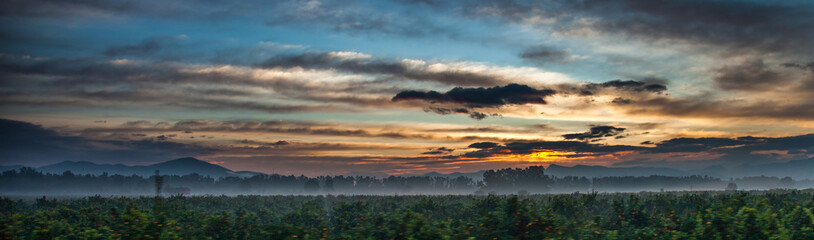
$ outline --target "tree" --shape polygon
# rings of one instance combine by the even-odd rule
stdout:
[[[726,191],[737,191],[738,187],[734,182],[729,182],[731,183],[728,183],[726,187]]]

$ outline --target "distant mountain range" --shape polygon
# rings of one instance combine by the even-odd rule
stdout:
[[[482,171],[467,173],[456,172],[448,174],[444,174],[436,172],[433,172],[427,173],[421,176],[438,177],[443,177],[456,178],[460,176],[462,176],[470,178],[476,180],[482,180],[483,176],[483,173],[487,171],[486,170],[482,170]]]
[[[553,164],[546,169],[546,174],[559,177],[566,176],[584,176],[589,178],[596,177],[619,176],[648,176],[652,175],[677,176],[704,175],[721,178],[734,178],[750,176],[761,176],[790,177],[800,180],[805,179],[814,179],[814,157],[809,159],[795,160],[787,162],[752,165],[742,165],[735,167],[727,168],[720,166],[712,166],[704,169],[694,170],[680,170],[669,168],[633,167],[614,167],[594,166],[578,165],[571,167],[566,167]]]
[[[743,165],[731,168],[727,168],[720,166],[714,166],[703,169],[693,170],[681,170],[670,168],[638,167],[611,167],[597,166],[577,165],[570,167],[553,164],[546,168],[545,174],[558,177],[571,176],[588,177],[586,178],[617,176],[649,176],[653,175],[670,176],[681,176],[704,175],[721,178],[734,178],[750,176],[760,176],[791,177],[797,180],[808,179],[814,180],[814,158],[798,160],[786,162],[755,165]],[[428,173],[423,176],[442,177],[449,177],[466,176],[478,180],[482,180],[483,171],[468,173],[460,173],[442,174],[435,172]]]
[[[814,158],[809,158],[809,159],[789,161],[790,162],[764,164],[758,165],[743,165],[739,167],[730,169],[718,168],[722,171],[718,175],[733,177],[754,176],[758,176],[762,175],[767,176],[772,176],[783,177],[788,176],[797,179],[809,179],[814,180]]]
[[[132,175],[149,176],[155,174],[155,170],[159,170],[162,175],[185,175],[195,173],[200,175],[213,177],[217,178],[234,176],[239,177],[249,177],[263,173],[244,171],[235,171],[191,157],[187,157],[150,165],[138,166],[131,166],[120,164],[99,164],[82,161],[67,161],[41,167],[36,169],[45,173],[49,173],[60,174],[69,171],[75,174],[101,174],[106,172],[111,175],[117,174],[122,175]],[[14,169],[22,167],[23,166],[19,166]]]
[[[25,166],[19,165],[9,165],[7,166],[0,166],[0,172],[11,170],[19,169]]]
[[[637,167],[613,167],[578,165],[569,167],[552,164],[546,170],[546,174],[557,177],[572,176],[582,176],[590,178],[597,177],[620,176],[649,176],[653,175],[674,176],[706,175],[721,178],[755,176],[767,176],[784,177],[788,176],[798,180],[805,179],[814,179],[814,158],[798,160],[786,162],[755,165],[742,165],[738,167],[730,168],[715,166],[697,170],[680,170],[669,168]],[[60,174],[67,171],[77,174],[101,174],[105,172],[109,174],[151,176],[159,169],[162,175],[185,175],[195,173],[216,178],[233,176],[240,177],[247,177],[264,174],[250,171],[235,171],[191,157],[187,157],[151,165],[139,166],[131,166],[120,164],[99,164],[88,162],[67,161],[37,168],[37,170],[47,173]],[[422,176],[441,177],[452,177],[463,176],[482,181],[483,171],[467,173],[457,173],[444,174],[433,172],[425,174]],[[16,166],[0,166],[0,172],[20,168],[24,166],[14,165]]]

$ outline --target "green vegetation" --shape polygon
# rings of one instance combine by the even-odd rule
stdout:
[[[87,197],[55,200],[45,198],[29,200],[0,198],[0,239],[316,239],[598,239],[814,239],[814,190],[778,190],[745,192],[679,192],[624,194],[500,195],[412,196],[205,196],[156,198],[148,197]]]

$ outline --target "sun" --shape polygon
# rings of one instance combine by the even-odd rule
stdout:
[[[587,157],[576,156],[572,156],[578,154],[575,152],[570,152],[548,151],[541,151],[528,154],[511,154],[495,156],[489,157],[493,161],[515,161],[536,162],[543,163],[556,162],[560,162],[567,159],[569,160],[576,159],[583,159]]]

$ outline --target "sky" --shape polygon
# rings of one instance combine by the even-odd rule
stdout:
[[[645,1],[641,0],[523,1],[394,0],[390,1],[155,1],[107,1],[12,0],[0,2],[0,165],[42,166],[68,160],[111,164],[144,165],[190,156],[235,170],[298,175],[400,174],[447,173],[535,165],[597,165],[613,167],[664,167],[694,169],[762,164],[812,158],[814,153],[814,10],[813,1]]]

